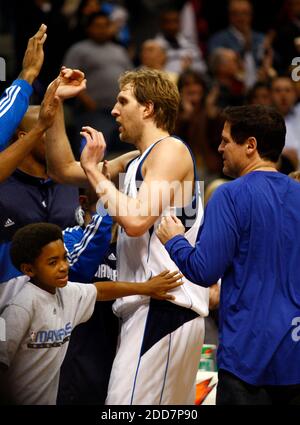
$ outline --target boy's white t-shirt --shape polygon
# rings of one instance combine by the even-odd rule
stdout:
[[[66,353],[71,333],[75,326],[88,320],[93,312],[97,294],[96,287],[92,284],[69,283],[63,288],[56,288],[56,294],[51,294],[28,281],[24,287],[9,303],[4,310],[1,316],[5,321],[6,329],[6,341],[0,341],[0,362],[9,367],[7,374],[7,381],[10,386],[9,390],[14,402],[21,404],[37,405],[44,404],[56,404],[60,368]]]

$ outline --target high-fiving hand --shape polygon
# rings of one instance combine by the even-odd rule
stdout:
[[[60,77],[60,83],[57,89],[56,95],[62,100],[70,98],[75,97],[82,91],[86,89],[86,82],[85,75],[81,70],[67,68],[63,66],[61,69],[59,77]]]
[[[97,167],[99,162],[101,162],[104,156],[105,152],[106,145],[105,140],[102,133],[101,133],[91,127],[87,126],[82,128],[83,131],[80,133],[86,140],[86,144],[83,150],[81,155],[80,160],[81,165],[84,170],[91,168]]]

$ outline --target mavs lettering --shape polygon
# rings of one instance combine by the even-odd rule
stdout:
[[[58,347],[62,345],[69,340],[72,330],[72,326],[69,321],[65,326],[65,327],[60,329],[46,330],[41,330],[36,333],[32,331],[30,334],[30,342],[26,345],[30,348],[43,348]]]

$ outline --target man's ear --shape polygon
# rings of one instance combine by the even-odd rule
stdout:
[[[89,205],[88,198],[86,195],[80,195],[79,198],[79,203],[83,210],[86,211],[89,209]]]
[[[26,275],[30,277],[34,277],[35,273],[34,272],[34,268],[32,264],[28,263],[22,263],[20,267],[21,272]]]
[[[249,137],[246,142],[247,146],[247,153],[250,155],[255,152],[257,151],[257,141],[255,137]]]
[[[20,130],[16,132],[17,139],[24,137],[24,136],[28,133],[22,130]]]
[[[145,103],[144,108],[144,118],[149,118],[153,115],[154,111],[154,105],[152,101],[148,101],[150,102]]]

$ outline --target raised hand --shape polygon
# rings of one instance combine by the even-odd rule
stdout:
[[[46,32],[47,28],[46,24],[42,24],[37,32],[34,36],[29,39],[28,43],[27,48],[24,55],[21,74],[20,72],[19,78],[28,81],[31,85],[37,76],[38,76],[44,60],[44,55],[43,46],[47,36]]]
[[[59,99],[56,94],[57,89],[60,83],[60,78],[58,77],[49,85],[43,99],[41,106],[38,120],[38,124],[42,126],[45,130],[51,127],[53,123],[55,116],[59,103]]]
[[[82,91],[86,89],[86,81],[85,76],[83,72],[79,70],[62,67],[60,74],[60,83],[56,95],[62,100],[70,98],[75,97]]]
[[[173,300],[176,298],[167,292],[183,284],[182,277],[184,276],[177,271],[171,273],[168,269],[158,275],[143,283],[143,285],[148,287],[147,291],[149,296],[156,299],[165,300]]]
[[[80,159],[81,165],[84,170],[91,168],[97,167],[99,162],[101,162],[104,156],[105,152],[106,144],[102,133],[101,133],[91,127],[87,126],[82,128],[83,131],[80,133],[86,140],[86,144],[82,152]]]

